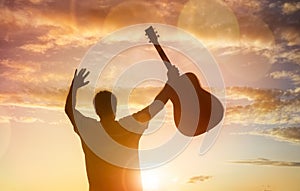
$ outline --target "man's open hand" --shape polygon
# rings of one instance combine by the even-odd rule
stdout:
[[[73,87],[78,89],[79,88],[88,84],[90,82],[88,81],[85,82],[85,78],[88,76],[90,72],[88,70],[87,72],[85,68],[84,68],[82,69],[78,72],[78,75],[77,73],[77,69],[76,69],[73,80]]]

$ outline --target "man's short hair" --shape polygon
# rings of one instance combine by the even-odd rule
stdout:
[[[116,112],[117,100],[116,96],[112,93],[112,92],[104,90],[106,91],[100,91],[95,95],[94,100],[94,105],[96,113],[101,117],[103,117],[107,115],[115,115]]]

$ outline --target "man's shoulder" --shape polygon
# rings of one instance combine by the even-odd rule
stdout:
[[[82,126],[88,126],[94,124],[98,124],[98,121],[95,119],[84,115],[80,112],[77,110],[75,110],[74,115],[74,119],[77,125]]]
[[[139,134],[142,134],[148,126],[148,123],[143,123],[137,120],[134,116],[135,115],[131,115],[124,117],[118,120],[119,125],[123,128],[131,132]]]

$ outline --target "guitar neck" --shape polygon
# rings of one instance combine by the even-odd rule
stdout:
[[[154,45],[161,58],[163,61],[163,62],[167,68],[168,69],[172,66],[170,60],[169,60],[161,46],[157,43],[158,44],[154,43]]]

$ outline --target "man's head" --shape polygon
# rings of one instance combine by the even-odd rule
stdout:
[[[94,98],[94,104],[95,110],[100,119],[110,119],[115,118],[116,109],[117,101],[116,97],[112,92],[106,91],[101,91],[97,93]]]

